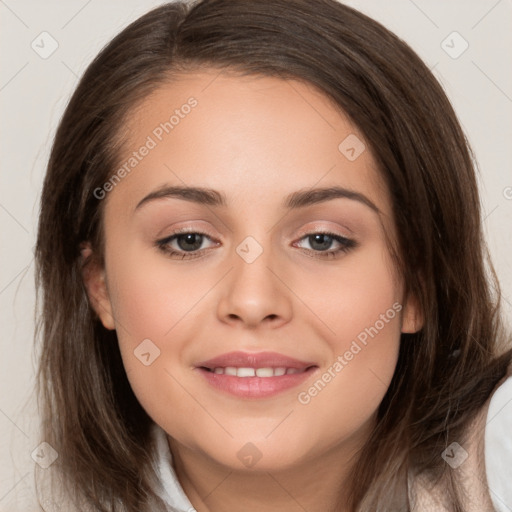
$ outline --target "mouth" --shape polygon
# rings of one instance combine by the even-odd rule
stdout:
[[[276,395],[299,385],[311,375],[318,367],[315,363],[305,362],[280,354],[268,352],[255,353],[233,352],[197,364],[194,369],[199,372],[211,387],[222,392],[242,398],[263,398]]]
[[[257,377],[264,378],[277,377],[285,375],[289,375],[306,372],[310,367],[303,369],[280,367],[275,368],[271,367],[251,368],[253,367],[218,367],[212,368],[202,367],[201,369],[212,372],[218,375],[228,375],[243,378]]]

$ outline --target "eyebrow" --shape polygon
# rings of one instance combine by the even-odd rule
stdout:
[[[335,186],[331,187],[299,190],[288,195],[283,202],[283,206],[288,209],[297,209],[339,198],[343,198],[360,202],[379,214],[380,210],[373,202],[364,195],[355,191],[340,187]],[[215,207],[223,206],[227,206],[227,201],[225,195],[213,189],[200,187],[180,186],[165,186],[150,193],[141,200],[137,205],[135,210],[139,209],[143,205],[155,200],[165,198],[176,198],[192,202]]]

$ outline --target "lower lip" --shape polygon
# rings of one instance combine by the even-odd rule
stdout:
[[[222,374],[218,374],[201,368],[197,368],[211,386],[232,395],[242,398],[264,398],[273,396],[299,385],[305,381],[318,367],[311,367],[303,372],[294,374],[286,374],[281,376],[267,377],[239,377]]]

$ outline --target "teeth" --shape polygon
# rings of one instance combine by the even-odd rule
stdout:
[[[255,375],[255,369],[253,368],[238,368],[236,371],[237,378],[238,377],[254,377]]]
[[[257,368],[255,374],[256,372],[256,376],[261,377],[270,377],[274,376],[274,370],[271,368]]]
[[[243,377],[261,377],[265,378],[267,377],[282,376],[286,374],[295,374],[304,372],[305,369],[279,367],[275,368],[267,367],[263,368],[235,367],[217,367],[213,369],[213,373],[218,374],[223,374],[231,376]]]

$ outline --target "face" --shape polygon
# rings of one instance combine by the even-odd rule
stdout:
[[[362,135],[325,96],[307,84],[267,77],[243,77],[211,71],[190,73],[151,94],[126,120],[127,142],[114,176],[96,194],[104,203],[105,267],[91,271],[86,280],[90,296],[106,329],[116,329],[125,368],[135,394],[149,415],[169,434],[173,446],[235,470],[253,466],[266,471],[292,467],[338,451],[350,452],[366,436],[395,370],[401,333],[416,330],[414,308],[403,300],[403,284],[390,258],[389,243],[396,237],[389,196]]]

